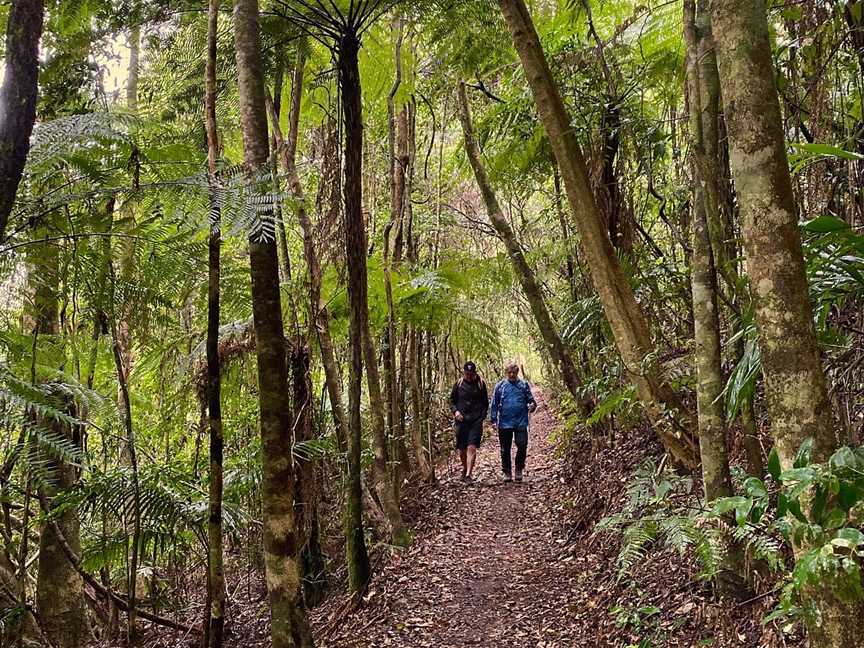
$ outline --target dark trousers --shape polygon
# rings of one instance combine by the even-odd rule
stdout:
[[[512,444],[515,438],[516,449],[515,463],[516,469],[520,470],[524,469],[527,454],[528,438],[528,430],[524,427],[519,428],[499,428],[498,432],[501,451],[501,457],[502,471],[507,474],[511,474],[511,454]]]

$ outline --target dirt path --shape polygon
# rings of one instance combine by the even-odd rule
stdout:
[[[407,552],[388,560],[373,580],[362,609],[341,623],[326,646],[571,646],[566,621],[572,616],[563,612],[571,605],[573,571],[569,559],[560,560],[562,540],[556,537],[555,510],[561,506],[553,444],[547,439],[557,422],[541,392],[538,410],[532,417],[525,480],[522,484],[501,482],[498,437],[489,427],[478,455],[477,483],[468,486],[459,481],[458,458],[453,457],[450,474],[439,474],[442,483],[424,495],[435,500],[435,505],[424,507],[416,526],[415,542]]]

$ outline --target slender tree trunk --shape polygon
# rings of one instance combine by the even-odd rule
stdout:
[[[96,281],[95,302],[92,306],[93,329],[91,335],[91,343],[84,380],[87,389],[93,389],[98,358],[99,340],[102,334],[106,333],[107,321],[105,310],[107,282],[111,264],[111,238],[105,235],[101,244],[101,255]],[[110,597],[106,597],[107,615],[105,633],[108,640],[115,640],[119,631],[119,611],[115,601]],[[112,195],[106,202],[104,214],[96,220],[98,231],[107,234],[112,231],[115,199]],[[104,504],[101,508],[101,548],[105,551],[108,535],[108,512]],[[111,574],[109,565],[103,565],[100,569],[100,578],[104,587],[111,589]],[[101,441],[103,470],[107,469],[108,459],[108,450],[104,436]]]
[[[277,138],[276,132],[280,127],[282,97],[284,76],[284,66],[282,59],[284,52],[280,51],[276,55],[278,59],[274,76],[272,99],[268,93],[267,102],[268,112],[270,116],[272,135],[271,141],[274,151],[278,153],[283,146]],[[276,217],[276,229],[279,259],[280,279],[283,283],[291,282],[291,266],[284,207],[280,203]],[[278,175],[279,155],[274,155],[271,161],[273,173],[274,185],[278,193]],[[298,51],[298,61],[302,58],[305,65],[305,55],[301,47]],[[289,130],[297,126],[291,122],[293,113],[289,113]],[[292,150],[296,151],[296,140]]]
[[[359,591],[368,581],[370,568],[363,527],[362,510],[363,495],[360,468],[360,445],[355,456],[353,450],[350,425],[342,400],[342,381],[330,330],[329,313],[322,299],[322,272],[312,222],[308,215],[305,196],[296,166],[296,153],[305,64],[305,53],[300,49],[293,74],[291,106],[289,116],[289,136],[285,142],[270,101],[272,127],[276,144],[287,178],[289,188],[295,200],[297,217],[302,231],[304,255],[309,275],[309,301],[325,375],[325,382],[334,416],[337,440],[341,451],[348,451],[348,488],[345,513],[346,559],[349,570],[349,588],[353,591]]]
[[[317,534],[310,533],[310,529],[318,523],[317,465],[313,458],[301,455],[295,465],[295,509],[301,514],[295,519],[298,541],[301,548],[299,554],[301,575],[303,580],[304,601],[310,607],[316,603],[321,594],[320,545],[310,545],[310,540],[317,540]],[[292,430],[295,444],[310,441],[313,436],[311,412],[311,384],[309,380],[309,351],[306,339],[300,329],[297,302],[291,290],[289,296],[291,307],[290,326],[295,334],[288,346],[288,359],[293,398],[292,403]],[[265,102],[272,115],[272,134],[274,147],[285,147],[285,154],[290,156],[293,175],[297,175],[294,165],[299,134],[299,117],[301,95],[295,93],[292,97],[291,110],[289,114],[289,140],[286,144],[282,142],[279,132],[279,114],[276,104],[265,95]],[[284,210],[279,206],[276,213],[278,241],[282,248],[282,260],[284,267],[284,278],[290,281],[292,277],[284,219]],[[302,93],[302,76],[305,70],[305,54],[298,51],[298,64],[295,68],[295,82],[300,76],[298,90]],[[278,171],[278,155],[273,155],[272,162],[275,190],[279,192]],[[291,190],[301,201],[304,197],[298,178],[298,191]],[[281,66],[276,90],[281,95]]]
[[[363,146],[361,92],[358,58],[360,44],[358,36],[350,30],[340,37],[338,63],[345,132],[345,181],[344,185],[345,211],[346,254],[348,273],[348,290],[351,307],[352,354],[357,354],[356,346],[361,345],[365,362],[372,423],[374,460],[372,469],[376,493],[380,501],[390,528],[391,541],[398,545],[407,545],[411,539],[404,524],[388,469],[387,439],[383,414],[384,409],[375,345],[369,330],[367,292],[367,264],[366,260],[367,240],[362,211],[362,156]],[[352,436],[360,435],[359,394],[357,385],[352,385],[352,392]],[[357,359],[352,356],[352,381],[359,380],[362,368],[355,378],[353,372],[358,370]]]
[[[44,14],[43,0],[13,0],[7,19],[5,74],[0,94],[0,243],[4,241],[7,222],[12,210],[29,150],[31,133],[36,119],[39,43],[42,33]]]
[[[135,25],[130,29],[129,38],[129,47],[130,57],[126,90],[126,104],[128,109],[133,112],[137,111],[138,105],[138,83],[140,63],[140,49],[141,29],[140,25]]]
[[[420,334],[415,327],[411,327],[409,334],[410,364],[408,368],[410,375],[411,429],[411,440],[418,469],[421,479],[427,483],[434,483],[436,479],[433,465],[424,446],[423,433],[423,427],[424,409],[422,405],[422,375]]]
[[[395,306],[393,297],[392,274],[391,240],[395,237],[398,242],[401,238],[402,221],[404,210],[406,167],[407,162],[403,157],[407,157],[407,124],[401,109],[397,120],[395,104],[395,97],[402,80],[402,67],[401,52],[404,34],[402,18],[395,18],[394,25],[397,35],[395,47],[395,78],[387,97],[389,178],[390,194],[390,220],[384,230],[383,255],[383,266],[387,319],[383,348],[384,370],[384,392],[387,409],[386,420],[390,452],[394,459],[391,472],[394,486],[401,482],[399,452],[401,412],[397,387]]]
[[[128,569],[127,588],[128,605],[127,618],[127,645],[136,646],[139,640],[137,625],[137,586],[138,568],[141,546],[141,502],[136,447],[127,374],[123,356],[116,315],[113,315],[111,325],[112,345],[118,384],[119,398],[121,402],[118,408],[122,415],[122,422],[125,434],[125,456],[130,469],[133,497],[133,529],[131,541],[131,550]]]
[[[210,439],[210,463],[208,534],[208,579],[209,619],[208,642],[210,648],[222,648],[224,634],[226,595],[223,556],[222,507],[223,487],[223,451],[224,441],[221,411],[221,373],[219,349],[220,303],[220,257],[221,245],[220,214],[215,191],[219,143],[216,118],[216,84],[217,40],[220,0],[209,0],[207,50],[205,69],[205,123],[207,136],[209,181],[212,187],[211,191],[208,281],[208,318],[206,346],[208,382],[208,412]]]
[[[679,463],[694,468],[697,463],[696,439],[692,436],[696,426],[692,416],[683,406],[678,396],[666,381],[659,363],[654,358],[654,349],[644,315],[635,299],[612,246],[589,185],[584,158],[570,123],[570,119],[553,78],[531,18],[523,0],[498,0],[523,67],[560,170],[569,202],[579,226],[583,253],[589,264],[594,284],[613,332],[621,358],[650,416],[658,425],[657,433],[666,448]],[[665,425],[663,418],[671,413],[672,426]]]
[[[732,221],[734,208],[731,193],[726,180],[728,173],[725,162],[725,148],[721,147],[721,139],[720,100],[720,85],[716,54],[707,0],[698,0],[693,34],[698,40],[694,75],[698,76],[699,83],[701,118],[699,125],[701,129],[701,143],[693,149],[700,184],[705,200],[705,214],[715,270],[715,292],[717,292],[717,275],[722,276],[733,301],[729,310],[733,323],[740,323],[742,306],[748,298],[740,280],[736,262],[735,237],[729,235],[729,225]],[[754,404],[751,397],[742,404],[740,420],[749,473],[760,477],[763,472],[762,452],[755,423]],[[744,338],[739,335],[738,358],[743,354]]]
[[[264,554],[271,613],[271,638],[273,648],[312,646],[313,642],[303,606],[298,556],[299,551],[294,514],[294,468],[291,455],[291,418],[276,244],[275,240],[250,236],[249,249],[254,324],[256,336],[263,477]],[[258,0],[234,0],[235,43],[245,163],[250,176],[266,165],[269,151],[263,67],[260,42]],[[271,213],[261,218],[274,218]]]
[[[423,370],[422,361],[423,355],[422,332],[412,325],[408,332],[408,366],[407,366],[411,412],[411,440],[418,471],[422,480],[428,484],[436,481],[435,468],[432,459],[432,447],[430,442],[427,448],[424,444],[424,427],[429,424],[426,411],[423,390]],[[411,195],[416,164],[416,102],[411,102],[406,123],[408,133],[405,159],[406,165],[405,215],[408,224],[407,231],[407,248],[408,260],[414,270],[418,269],[419,242],[413,227],[413,209],[411,201]]]
[[[742,227],[748,271],[756,313],[757,328],[773,432],[783,464],[789,466],[802,442],[813,437],[815,458],[826,459],[835,446],[830,407],[813,322],[796,211],[786,155],[769,42],[764,0],[715,0],[712,6],[712,18],[719,61],[726,119],[729,131],[731,164],[741,205]]]
[[[765,2],[761,0],[713,0],[711,12],[730,147],[730,158],[743,220],[742,231],[773,435],[783,468],[791,467],[798,449],[807,438],[813,439],[812,459],[824,462],[836,447],[831,410],[813,320],[796,209],[789,170],[771,52]],[[819,609],[819,616],[808,624],[811,644],[819,648],[855,645],[864,631],[864,605],[841,602],[827,584],[808,593]]]
[[[135,310],[133,303],[124,300],[119,316],[114,318],[116,327],[116,338],[119,345],[124,377],[128,378],[131,374],[133,365],[133,341],[131,323]],[[127,70],[126,95],[126,107],[131,112],[137,112],[138,104],[138,82],[140,62],[140,26],[135,26],[130,30],[129,37],[130,60]],[[135,237],[121,237],[119,241],[120,250],[119,259],[120,272],[124,282],[130,283],[134,280],[136,249]],[[134,207],[131,202],[127,202],[124,208],[125,215],[123,228],[128,234],[131,230],[134,219]],[[124,407],[126,402],[119,390],[117,398],[121,418],[125,417]],[[120,460],[127,464],[131,461],[127,453],[130,448],[124,447]],[[138,190],[138,172],[136,168],[133,172],[133,190]],[[138,151],[134,149],[131,164],[134,166],[138,164]]]
[[[691,276],[695,346],[694,356],[697,380],[697,396],[700,449],[704,490],[707,502],[731,494],[731,486],[726,435],[725,415],[722,395],[724,383],[722,369],[721,345],[715,262],[708,225],[709,197],[705,185],[707,181],[699,164],[694,164],[695,187],[693,196]],[[704,50],[704,25],[697,25],[695,0],[684,0],[684,29],[686,48],[686,83],[691,143],[695,157],[706,157],[705,132],[712,132],[716,139],[716,127],[703,123],[703,116],[716,123],[717,114],[703,110],[703,86],[700,73],[700,55]]]
[[[563,208],[561,184],[560,174],[557,165],[553,160],[554,203],[560,226],[562,235],[566,246],[566,265],[565,272],[570,293],[571,298],[574,303],[578,301],[579,297],[575,280],[575,270],[576,266],[575,257],[575,247],[570,235],[570,228]]]
[[[53,527],[46,523],[40,528],[36,605],[41,629],[48,641],[58,648],[83,648],[90,639],[90,629],[84,595],[83,581],[68,563],[60,547]],[[62,362],[62,349],[57,346],[60,329],[58,312],[60,275],[58,247],[49,243],[34,243],[27,254],[28,282],[32,289],[32,300],[25,310],[25,322],[36,339],[34,365],[59,367]],[[51,476],[40,488],[40,496],[49,502],[58,494],[74,486],[78,478],[78,469],[74,464],[44,455],[45,468]],[[76,510],[66,508],[54,518],[58,526],[73,545],[80,547],[80,524]],[[83,432],[78,426],[71,426],[55,421],[44,420],[41,424],[57,435],[61,435],[78,447],[82,448]],[[48,386],[56,402],[56,408],[75,416],[75,405],[68,391],[59,386],[55,388]],[[20,559],[22,583],[26,583],[26,549]],[[37,239],[47,234],[47,228],[39,227],[34,233]],[[25,522],[22,532],[26,537],[28,530]]]
[[[503,242],[522,286],[545,344],[569,392],[579,404],[583,415],[589,415],[592,408],[590,400],[581,394],[581,384],[572,359],[564,343],[559,334],[546,305],[541,289],[531,269],[526,260],[514,233],[502,211],[483,165],[479,148],[474,134],[465,82],[460,82],[458,89],[458,100],[459,116],[463,131],[466,152],[482,195],[490,220]]]

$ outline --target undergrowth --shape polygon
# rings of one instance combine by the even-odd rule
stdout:
[[[864,448],[841,448],[825,463],[811,461],[811,442],[803,444],[791,468],[783,470],[775,450],[769,457],[769,474],[764,478],[735,473],[733,495],[706,503],[691,477],[681,475],[654,459],[647,459],[633,474],[619,511],[600,520],[594,528],[594,534],[615,534],[620,542],[617,564],[619,580],[631,576],[651,551],[671,547],[683,555],[692,555],[700,565],[697,578],[713,582],[723,570],[744,560],[744,572],[754,581],[753,574],[765,574],[768,582],[758,583],[769,592],[779,592],[778,605],[762,621],[780,620],[790,627],[802,622],[818,622],[812,591],[829,589],[840,600],[849,603],[864,600],[861,569],[864,552],[864,533],[861,528],[864,510]]]

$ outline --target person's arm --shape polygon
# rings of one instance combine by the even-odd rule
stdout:
[[[490,419],[493,425],[497,424],[499,403],[499,390],[497,386],[493,389],[493,393],[490,411]]]
[[[532,412],[536,410],[537,404],[533,396],[530,385],[526,380],[525,384],[526,390],[526,400],[528,407],[528,411]]]
[[[461,419],[461,414],[458,409],[459,393],[458,389],[459,385],[458,380],[454,385],[451,391],[450,398],[450,406],[451,412],[454,416],[457,421]]]

